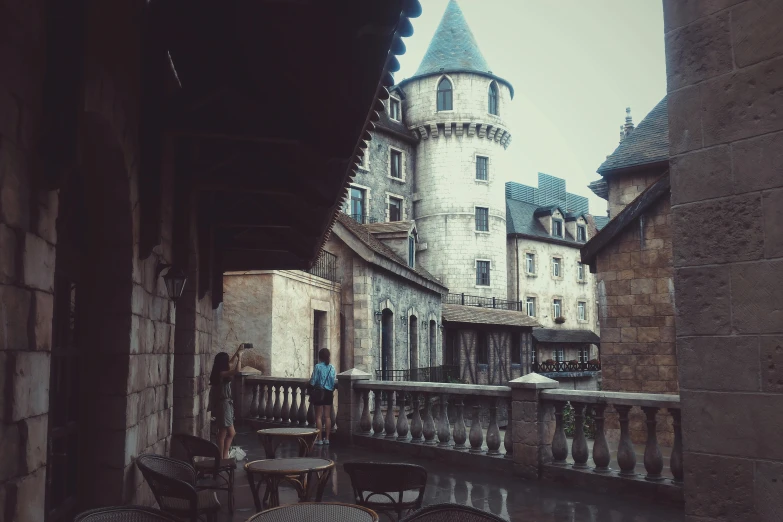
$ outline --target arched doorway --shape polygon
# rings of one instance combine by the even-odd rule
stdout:
[[[409,318],[409,363],[410,372],[412,380],[417,380],[418,378],[416,374],[419,367],[418,331],[418,321],[416,315],[411,315]]]
[[[393,319],[394,315],[392,311],[387,308],[383,310],[382,314],[381,329],[381,368],[382,380],[391,380],[393,367]]]

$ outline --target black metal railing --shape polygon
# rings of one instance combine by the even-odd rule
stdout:
[[[313,267],[305,271],[313,275],[327,279],[331,281],[337,282],[337,256],[326,251],[322,250],[320,255]]]
[[[559,361],[548,360],[541,362],[537,362],[533,363],[533,371],[539,373],[573,372],[584,371],[597,371],[601,370],[601,365],[600,360],[596,360],[595,359],[587,362],[569,361]]]
[[[365,215],[359,214],[348,214],[351,218],[361,224],[372,224],[378,222],[377,218],[371,217]]]
[[[453,365],[443,365],[439,366],[398,370],[376,370],[376,379],[386,381],[430,382],[431,383],[456,383],[459,379],[459,366]]]
[[[487,297],[475,296],[462,293],[461,294],[449,293],[443,297],[443,304],[453,304],[509,310],[516,311],[525,311],[524,303],[520,301],[511,301],[504,299],[493,297]]]

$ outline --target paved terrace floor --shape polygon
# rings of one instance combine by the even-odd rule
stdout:
[[[471,470],[434,460],[416,460],[403,455],[376,452],[364,448],[335,445],[315,447],[312,454],[336,461],[336,468],[322,500],[354,503],[349,476],[342,469],[342,463],[354,461],[410,462],[425,466],[430,474],[425,494],[424,505],[447,502],[454,502],[475,507],[512,521],[563,522],[677,522],[685,520],[682,511],[675,507],[662,507],[633,500],[626,500],[607,494],[595,494],[539,482],[525,481],[503,473]],[[236,508],[232,518],[224,506],[219,522],[237,522],[247,520],[255,511],[244,469],[238,469],[235,487]],[[263,451],[254,432],[242,427],[235,440],[248,454],[247,461],[263,459]],[[281,503],[294,503],[298,499],[293,489],[287,486],[281,486],[280,493]],[[295,448],[281,447],[279,456],[296,456]],[[221,502],[225,505],[225,496],[220,496]]]

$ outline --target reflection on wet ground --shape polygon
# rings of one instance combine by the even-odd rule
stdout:
[[[424,505],[452,502],[475,507],[512,521],[563,522],[676,522],[685,520],[681,510],[674,507],[661,507],[636,500],[625,500],[609,494],[597,494],[540,482],[525,481],[504,473],[469,470],[448,463],[431,460],[416,460],[404,455],[376,452],[363,448],[333,445],[314,448],[312,455],[336,460],[337,466],[322,500],[353,503],[353,495],[349,478],[342,468],[343,463],[356,460],[365,461],[412,462],[428,468],[429,476]],[[224,507],[220,522],[237,522],[247,520],[255,511],[244,469],[237,469],[235,490],[236,508],[232,518]],[[254,432],[245,432],[237,434],[236,441],[248,454],[247,461],[264,458]],[[281,486],[280,493],[281,503],[293,503],[298,500],[292,487]],[[282,447],[280,456],[295,456],[296,449]],[[220,496],[221,502],[225,505],[224,496]]]

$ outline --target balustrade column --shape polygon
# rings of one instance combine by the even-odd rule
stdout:
[[[499,446],[500,448],[500,435],[497,420],[497,402],[495,398],[491,398],[489,407],[490,413],[489,425],[487,432],[487,439],[488,455],[500,455]]]
[[[384,420],[382,412],[381,404],[382,398],[382,392],[376,389],[373,393],[374,405],[375,407],[373,420],[372,425],[373,431],[373,435],[379,437],[383,435],[384,424]]]
[[[265,420],[268,422],[272,422],[274,419],[273,394],[273,385],[268,383],[266,387],[267,391],[267,395],[265,413]]]
[[[369,411],[369,390],[361,390],[362,398],[363,409],[360,420],[360,429],[363,434],[371,434],[372,424]]]
[[[470,452],[475,453],[481,453],[484,439],[483,430],[480,419],[480,405],[476,404],[472,408],[473,410],[469,438],[471,447]]]
[[[511,398],[506,400],[507,406],[507,425],[505,430],[504,439],[505,457],[510,459],[513,458],[513,431],[512,402]]]
[[[681,410],[675,409],[668,409],[673,419],[674,438],[671,456],[670,457],[670,469],[674,478],[673,483],[678,484],[682,484],[683,478],[682,445],[681,422]]]
[[[593,446],[593,461],[595,465],[594,472],[599,473],[606,473],[610,472],[609,464],[610,462],[610,454],[608,445],[605,434],[605,418],[604,416],[606,405],[602,404],[593,405],[594,420],[595,424],[595,438]]]
[[[288,424],[294,426],[298,425],[297,419],[298,409],[297,396],[298,386],[294,385],[291,389],[291,404],[289,412],[289,420]]]
[[[572,446],[572,456],[574,460],[573,468],[580,469],[586,469],[589,455],[586,437],[584,432],[585,416],[585,410],[586,406],[584,403],[572,402],[571,405],[574,412],[575,430]]]
[[[422,419],[420,413],[420,402],[419,398],[420,396],[418,392],[414,392],[412,397],[413,409],[411,425],[411,429],[412,443],[419,443],[423,441],[422,435],[423,427]]]
[[[298,425],[302,427],[307,426],[307,408],[305,404],[306,402],[306,385],[300,385],[300,402],[298,411],[297,415]]]
[[[631,439],[629,431],[629,413],[632,406],[615,405],[615,409],[618,413],[621,432],[617,452],[617,457],[618,465],[621,470],[619,474],[622,476],[635,476],[636,456]]]
[[[275,400],[273,413],[274,417],[274,423],[281,423],[281,401],[280,397],[281,391],[281,386],[276,384],[275,389]]]
[[[259,401],[259,386],[251,384],[253,391],[252,398],[248,414],[250,418],[254,418],[258,417]]]
[[[385,438],[396,438],[396,423],[394,417],[394,412],[395,392],[390,390],[387,394],[387,412],[385,420]]]
[[[409,426],[405,409],[405,392],[400,390],[399,394],[398,407],[398,416],[396,428],[398,441],[407,441]]]
[[[467,449],[465,442],[467,439],[467,431],[464,419],[464,400],[462,396],[458,396],[455,403],[457,411],[457,417],[453,429],[454,450],[463,450]]]
[[[259,405],[258,416],[261,420],[266,418],[266,403],[267,405],[266,395],[267,391],[266,390],[267,386],[265,384],[261,384],[260,387],[259,400],[260,398]]]
[[[430,445],[436,444],[435,435],[436,437],[436,432],[434,420],[432,414],[431,394],[425,392],[425,415],[423,425],[423,433],[425,444]]]
[[[448,447],[450,442],[450,434],[451,430],[449,421],[447,408],[448,406],[448,395],[444,394],[441,397],[441,414],[439,419],[438,432],[439,446]]]
[[[555,431],[552,443],[552,450],[553,460],[552,464],[560,466],[565,466],[568,453],[567,441],[564,428],[563,417],[564,402],[555,402],[554,404],[556,425],[555,426]]]
[[[291,424],[289,419],[290,411],[290,404],[289,399],[290,387],[287,385],[283,385],[283,395],[284,399],[283,404],[281,410],[281,422],[285,425]]]
[[[663,457],[657,439],[657,419],[658,407],[642,407],[647,418],[646,422],[647,426],[647,439],[644,456],[644,463],[647,473],[644,480],[655,482],[664,480],[661,474],[663,467]]]

